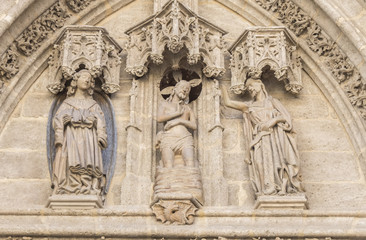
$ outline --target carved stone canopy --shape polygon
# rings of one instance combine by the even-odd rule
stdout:
[[[104,28],[91,26],[70,26],[65,28],[56,41],[51,55],[49,59],[49,85],[47,86],[48,90],[55,94],[61,92],[65,87],[65,82],[71,79],[73,74],[82,68],[89,69],[94,78],[100,78],[102,82],[102,90],[108,94],[116,92],[120,89],[119,82],[120,66],[121,62],[119,54],[122,49],[108,34],[108,33]]]
[[[129,36],[129,40],[126,45],[127,55],[126,71],[134,76],[141,77],[147,73],[149,63],[152,62],[158,65],[163,63],[164,59],[163,53],[166,49],[174,54],[179,53],[185,47],[187,51],[187,61],[191,66],[201,61],[204,65],[203,72],[207,77],[217,77],[222,76],[225,71],[224,64],[224,43],[222,38],[227,32],[217,27],[200,17],[177,0],[171,0],[158,12],[143,22],[124,32]]]
[[[239,94],[246,90],[245,83],[248,78],[261,78],[263,68],[268,67],[268,65],[273,72],[277,80],[284,81],[286,90],[294,94],[298,94],[303,87],[301,77],[301,61],[296,49],[296,43],[290,35],[288,31],[285,27],[256,27],[245,30],[244,32],[235,43],[231,46],[229,50],[231,54],[231,70],[232,74],[231,83],[231,89],[234,93]]]

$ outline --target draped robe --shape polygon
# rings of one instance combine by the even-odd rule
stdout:
[[[252,102],[248,103],[248,111],[243,113],[244,119],[244,133],[246,137],[245,143],[247,151],[246,156],[248,163],[250,159],[249,171],[252,184],[255,191],[256,195],[272,195],[276,194],[283,195],[289,193],[303,192],[303,188],[300,181],[299,174],[299,154],[297,149],[296,142],[292,128],[292,122],[289,113],[279,101],[269,96],[264,101]],[[268,130],[262,128],[263,125],[278,116],[282,116],[287,121],[278,123]]]
[[[53,183],[56,194],[80,193],[85,194],[100,194],[105,184],[105,175],[103,167],[103,161],[101,152],[101,148],[105,148],[107,142],[106,125],[104,115],[100,107],[94,99],[78,99],[73,97],[69,97],[62,103],[53,120],[53,126],[55,133],[55,145],[57,146],[56,155],[53,164]],[[64,125],[64,118],[69,117],[72,119]]]

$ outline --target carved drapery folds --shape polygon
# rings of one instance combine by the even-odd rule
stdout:
[[[163,53],[166,49],[175,54],[181,51],[184,47],[188,50],[187,57],[187,62],[191,65],[197,64],[201,60],[205,66],[203,70],[204,74],[208,77],[215,77],[222,76],[225,71],[224,64],[224,43],[222,37],[226,32],[211,24],[197,15],[182,4],[175,0],[171,0],[164,6],[162,10],[144,22],[126,31],[126,34],[130,37],[126,45],[127,55],[126,71],[134,76],[141,77],[147,73],[149,63],[152,62],[158,65],[163,63],[164,59]]]
[[[104,28],[89,26],[70,26],[64,30],[56,41],[51,55],[49,59],[49,81],[48,90],[55,94],[62,93],[67,86],[67,93],[60,94],[51,108],[48,126],[48,156],[53,188],[53,193],[48,202],[49,208],[80,208],[85,209],[102,207],[102,203],[113,175],[116,152],[116,129],[112,105],[107,95],[119,91],[119,77],[121,60],[118,54],[122,50],[119,46],[108,34]],[[99,85],[104,94],[93,90]]]
[[[301,60],[297,53],[296,45],[284,27],[255,27],[245,31],[229,50],[232,54],[231,63],[232,78],[231,79],[231,88],[235,93],[239,94],[245,90],[245,83],[248,78],[253,78],[258,79],[261,77],[263,68],[269,66],[273,72],[278,81],[284,81],[286,90],[294,94],[298,94],[302,90],[301,71]]]
[[[115,41],[109,37],[107,31],[103,28],[87,26],[67,27],[61,34],[55,44],[51,55],[49,59],[49,85],[47,86],[48,90],[55,94],[59,93],[64,89],[66,80],[71,79],[72,75],[80,68],[84,68],[90,70],[94,78],[100,78],[102,81],[102,89],[105,93],[110,94],[119,90],[119,78],[121,59],[120,61],[119,53],[121,49]]]

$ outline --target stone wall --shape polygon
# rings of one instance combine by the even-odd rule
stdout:
[[[126,174],[127,127],[130,119],[130,103],[129,92],[132,84],[132,77],[124,71],[126,53],[122,53],[122,63],[120,81],[121,91],[111,95],[117,124],[118,145],[115,171],[105,203],[105,209],[99,212],[85,213],[79,216],[73,212],[56,213],[44,208],[51,193],[46,144],[47,124],[50,108],[55,97],[46,88],[48,83],[47,66],[15,105],[0,134],[0,190],[3,196],[0,202],[0,236],[10,236],[12,231],[18,236],[47,236],[47,228],[55,236],[68,237],[72,236],[83,237],[77,232],[82,229],[77,218],[82,216],[89,225],[84,229],[91,238],[95,229],[97,237],[108,236],[128,239],[134,237],[145,238],[166,236],[179,239],[194,236],[206,237],[212,239],[222,236],[229,236],[231,231],[242,224],[253,229],[260,225],[260,230],[234,231],[236,235],[253,237],[266,236],[271,239],[277,236],[301,237],[305,235],[311,237],[347,237],[346,225],[352,228],[348,236],[361,239],[366,236],[366,232],[362,230],[365,225],[366,199],[365,160],[362,154],[365,149],[355,145],[356,138],[363,136],[364,132],[352,136],[350,127],[359,123],[345,121],[345,117],[334,99],[347,98],[336,82],[332,83],[338,91],[326,88],[322,81],[335,81],[331,76],[319,68],[307,71],[312,64],[321,64],[319,59],[309,54],[305,48],[301,49],[306,66],[302,72],[304,89],[297,97],[285,92],[283,83],[272,79],[264,82],[270,95],[280,100],[293,117],[301,159],[301,171],[310,210],[296,213],[266,212],[259,216],[261,223],[254,219],[254,194],[249,181],[248,167],[244,162],[242,119],[241,113],[222,106],[220,108],[221,122],[224,126],[223,137],[223,175],[227,185],[228,202],[227,206],[214,207],[208,202],[198,215],[195,225],[188,230],[174,226],[170,229],[156,222],[147,204],[140,206],[130,207],[124,203],[124,199],[129,199],[132,192],[122,192]],[[260,6],[254,10],[255,3],[248,1],[199,0],[198,6],[200,15],[228,32],[226,37],[227,47],[231,45],[247,27],[254,26],[260,22],[275,26],[277,22],[266,15],[260,15]],[[127,41],[126,30],[154,14],[154,0],[136,0],[120,8],[111,9],[108,1],[102,1],[105,5],[105,15],[95,22],[96,26],[105,27],[111,36],[122,46]],[[230,87],[229,54],[226,53],[225,65],[228,72],[220,79],[220,84]],[[297,227],[303,223],[310,225],[309,229],[285,229],[274,230],[282,224],[289,226],[293,220]],[[356,118],[360,116],[348,101],[342,106]],[[23,223],[23,229],[7,228],[9,219],[14,221],[10,224]],[[113,235],[113,229],[126,225],[126,234],[120,229]],[[69,234],[62,234],[62,226],[71,228]],[[247,100],[249,96],[230,96],[238,100]],[[151,185],[141,186],[147,192],[152,192]],[[321,234],[317,235],[316,231],[317,223],[321,225]],[[260,235],[266,233],[266,224],[271,225],[268,235]],[[358,61],[359,52],[349,57]],[[64,213],[71,222],[60,220]],[[31,226],[27,219],[31,219],[39,225]],[[147,230],[133,224],[149,225]],[[356,67],[365,68],[363,59]],[[60,223],[60,228],[53,226],[52,221]],[[352,47],[344,47],[346,52],[353,51]],[[43,211],[47,212],[46,217],[40,220]],[[305,8],[305,4],[300,1],[295,1]],[[222,231],[215,229],[225,224]],[[77,222],[76,227],[72,229],[72,222]],[[88,22],[81,19],[80,25]],[[323,80],[314,79],[314,74]],[[313,0],[314,4],[324,2]],[[204,186],[205,191],[213,191],[208,188]],[[342,225],[341,233],[336,231]],[[41,235],[37,230],[37,226],[41,229]],[[341,28],[350,29],[341,24]],[[314,20],[321,17],[314,15]],[[216,193],[207,192],[210,196]]]

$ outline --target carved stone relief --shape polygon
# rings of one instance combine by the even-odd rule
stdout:
[[[176,54],[184,48],[188,49],[187,56],[187,60],[190,65],[196,65],[201,59],[205,65],[203,72],[208,77],[215,77],[222,76],[225,71],[224,64],[224,43],[222,37],[226,32],[211,24],[207,24],[207,21],[198,16],[176,0],[171,0],[164,8],[151,19],[126,31],[126,34],[130,37],[126,45],[127,55],[126,71],[131,74],[140,77],[146,74],[148,70],[148,64],[151,62],[158,65],[163,63],[163,53],[166,47],[171,52]]]
[[[77,13],[81,11],[87,7],[91,2],[96,1],[94,0],[66,0],[66,3],[69,8],[74,12]]]
[[[121,49],[116,42],[109,37],[105,29],[96,27],[86,26],[80,27],[76,26],[66,28],[61,34],[55,45],[49,60],[49,75],[50,83],[47,88],[53,93],[56,94],[63,90],[65,86],[65,81],[70,79],[73,74],[78,71],[81,65],[85,68],[90,70],[94,78],[101,78],[103,81],[102,89],[105,93],[110,94],[119,90],[119,74],[121,61],[119,55]]]
[[[299,174],[300,164],[299,153],[297,149],[291,118],[288,112],[282,104],[276,99],[269,96],[262,81],[250,77],[246,83],[246,87],[252,97],[252,101],[248,102],[243,102],[233,101],[229,99],[226,88],[223,86],[222,96],[224,105],[228,107],[236,109],[243,112],[243,121],[244,145],[246,153],[243,160],[249,165],[249,173],[251,182],[257,199],[256,208],[295,208],[306,209],[306,199]]]
[[[64,26],[66,19],[70,16],[67,12],[65,8],[58,2],[57,2],[33,22],[15,41],[18,50],[24,55],[29,56],[40,47],[41,43],[47,38],[49,34]]]
[[[357,108],[363,118],[366,119],[366,102],[361,100],[364,98],[364,92],[359,90],[363,87],[366,80],[362,79],[358,71],[339,47],[321,28],[312,18],[291,0],[256,0],[256,2],[266,10],[275,13],[278,19],[283,23],[298,36],[305,36],[309,48],[316,53],[323,59],[336,80],[340,83],[348,81],[347,83],[341,85],[344,90],[349,97],[352,105]]]
[[[96,86],[107,94],[113,93],[119,89],[119,72],[120,60],[118,54],[121,49],[108,35],[106,31],[102,28],[84,26],[82,27],[68,27],[60,36],[55,45],[49,61],[49,79],[50,83],[47,88],[54,94],[62,93],[65,88],[67,88],[65,101],[65,93],[61,94],[59,98],[53,105],[49,119],[48,137],[49,141],[48,147],[49,163],[53,188],[53,192],[48,204],[49,208],[80,208],[84,209],[101,207],[113,173],[116,152],[116,130],[113,113],[113,108],[107,96],[102,93],[93,93]]]
[[[156,174],[154,188],[154,203],[152,206],[153,211],[157,218],[164,223],[185,224],[192,224],[196,210],[200,207],[203,201],[201,175],[197,159],[195,155],[194,140],[191,132],[197,129],[196,117],[193,111],[188,105],[191,87],[196,85],[194,78],[190,82],[182,79],[182,74],[176,69],[173,73],[176,83],[169,97],[159,105],[157,116],[157,121],[164,124],[163,130],[157,133],[156,148],[161,152],[161,159],[156,169]]]
[[[6,80],[9,80],[15,76],[19,71],[19,67],[22,65],[19,58],[19,54],[25,55],[27,57],[34,53],[48,37],[56,31],[64,26],[67,20],[71,15],[73,14],[67,11],[67,7],[75,13],[77,13],[86,8],[93,0],[67,0],[66,4],[62,1],[59,0],[48,9],[34,20],[31,25],[26,28],[14,41],[1,56],[0,61],[0,90]]]
[[[264,67],[269,66],[274,73],[277,80],[284,81],[286,90],[297,95],[302,88],[301,73],[301,60],[297,53],[296,44],[287,32],[286,28],[280,27],[256,27],[246,30],[233,45],[229,50],[232,53],[231,64],[232,79],[231,80],[232,85],[231,89],[238,94],[245,90],[245,81],[249,78],[260,78]]]
[[[5,81],[6,81],[12,78],[19,70],[19,56],[16,50],[16,46],[12,45],[1,57],[0,62],[0,92]]]
[[[201,89],[205,84],[205,98],[192,102],[193,109],[184,114],[186,116],[189,112],[201,114],[196,109],[198,105],[206,110],[203,116],[197,120],[200,133],[189,134],[189,127],[181,134],[185,134],[184,141],[179,138],[175,139],[169,136],[170,130],[163,130],[156,136],[152,135],[150,139],[164,141],[160,146],[161,154],[166,154],[166,149],[174,149],[169,161],[162,155],[161,165],[154,165],[159,159],[159,154],[153,154],[153,168],[156,172],[154,191],[153,209],[159,219],[167,223],[173,223],[169,219],[173,216],[169,209],[174,208],[179,209],[177,215],[185,217],[175,220],[174,224],[190,224],[194,220],[190,217],[203,202],[200,170],[197,163],[198,159],[203,159],[208,174],[215,174],[222,164],[222,147],[212,146],[212,142],[221,142],[223,128],[220,122],[218,80],[212,80],[213,77],[220,76],[225,72],[223,62],[224,45],[222,37],[226,32],[209,23],[194,13],[179,2],[171,0],[156,14],[144,22],[128,30],[129,40],[126,46],[127,54],[126,71],[134,76],[131,92],[131,112],[132,120],[128,127],[128,138],[135,142],[140,136],[147,140],[152,129],[159,129],[151,119],[144,117],[158,112],[158,106],[173,105],[169,102],[159,103],[159,100],[155,97],[161,94],[166,97],[170,95],[176,83],[183,82],[182,71],[194,72],[198,74],[194,79],[189,78],[192,89],[199,85]],[[206,180],[210,193],[207,198],[208,202],[213,205],[225,205],[228,201],[214,195],[215,188],[223,191],[223,196],[227,196],[227,187],[222,175],[217,174]],[[128,144],[127,155],[127,180],[123,185],[123,191],[129,191],[128,182],[137,179],[145,184],[147,180],[139,176],[140,172],[136,171],[133,166],[138,159],[132,160],[139,152],[133,144]],[[169,78],[176,79],[172,85],[157,89],[154,83],[161,80],[168,69],[174,74]],[[184,148],[195,145],[206,145],[193,151],[190,147],[183,151],[178,147],[168,147],[176,141]],[[145,106],[143,112],[140,117],[136,117],[142,105]],[[181,109],[188,109],[183,100],[179,100],[182,105]],[[202,135],[205,140],[201,141],[195,136]],[[179,115],[172,122],[179,122]],[[174,129],[184,127],[180,125],[174,127]],[[202,84],[203,79],[207,79]],[[147,125],[152,127],[147,129]],[[145,177],[147,173],[142,173]]]

